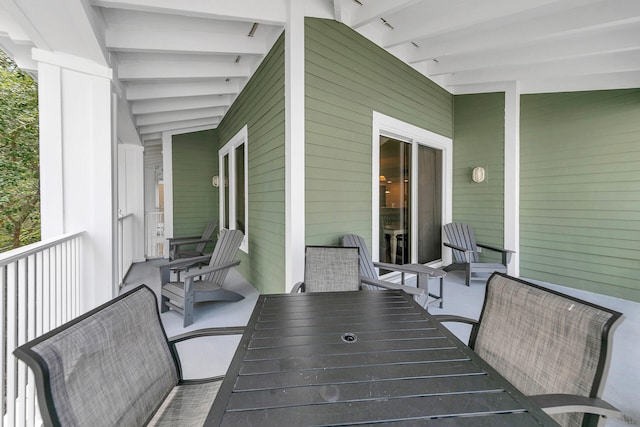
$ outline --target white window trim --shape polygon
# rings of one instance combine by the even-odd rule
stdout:
[[[224,222],[228,223],[230,229],[235,229],[236,219],[236,166],[235,157],[236,149],[244,144],[244,181],[245,185],[244,192],[245,207],[244,212],[244,224],[245,228],[244,235],[240,248],[245,253],[249,253],[248,242],[249,227],[248,214],[248,131],[248,127],[246,124],[242,129],[227,142],[219,151],[219,174],[220,178],[219,183],[219,215],[221,229]],[[225,218],[225,209],[224,186],[226,177],[228,177],[229,193],[229,219]],[[224,162],[224,157],[229,155],[229,172],[225,171]]]
[[[372,257],[374,261],[379,261],[379,184],[380,145],[379,140],[380,135],[388,136],[401,141],[412,143],[412,170],[417,171],[417,152],[418,144],[441,150],[443,162],[442,179],[443,187],[442,198],[442,219],[444,224],[452,221],[452,187],[453,165],[453,143],[452,139],[374,111],[372,125]],[[412,216],[412,229],[417,229],[417,204],[414,202]],[[442,260],[445,265],[451,262],[451,252],[443,250]],[[412,239],[411,253],[415,256],[417,249],[416,239]],[[417,197],[417,186],[412,186],[412,200]]]

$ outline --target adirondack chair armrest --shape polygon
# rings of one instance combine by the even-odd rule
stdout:
[[[442,270],[424,265],[420,264],[391,264],[384,262],[374,262],[373,265],[377,268],[381,268],[385,270],[398,271],[402,273],[417,274],[426,274],[430,276],[438,277],[448,274]]]
[[[291,293],[295,293],[304,292],[304,282],[297,282],[293,287],[290,292]]]
[[[456,250],[463,252],[467,263],[471,262],[472,256],[474,251],[463,247],[452,244],[447,242],[443,242],[444,245],[453,249]]]
[[[159,264],[160,273],[161,279],[161,284],[164,285],[170,281],[170,271],[178,271],[187,270],[189,267],[209,262],[211,254],[208,255],[198,256],[199,257],[186,258],[170,261],[163,262]]]
[[[362,276],[360,276],[361,283],[363,283],[387,289],[398,290],[402,290],[411,295],[415,297],[419,297],[424,295],[424,289],[398,284],[377,279],[373,279]]]
[[[402,265],[378,262],[374,262],[374,266],[377,268],[381,268],[387,270],[396,271],[406,273],[419,275],[420,274],[425,274],[431,277],[441,277],[447,274],[442,270],[415,263],[413,264],[402,264]]]
[[[515,251],[495,246],[486,244],[478,243],[475,244],[479,247],[480,247],[494,251],[504,253],[515,253]]]
[[[443,242],[444,245],[453,249],[461,251],[467,253],[471,253],[474,251],[470,249],[469,249],[459,246],[447,242]]]
[[[171,269],[186,266],[192,265],[203,262],[209,262],[211,256],[209,253],[208,255],[204,255],[196,257],[189,258],[185,258],[161,263],[159,265],[160,268],[167,268]]]
[[[445,315],[434,315],[433,317],[441,323],[450,322],[464,323],[467,324],[474,325],[479,322],[478,321],[474,319],[456,315],[443,314]]]
[[[167,240],[170,242],[177,242],[183,240],[200,239],[203,237],[201,236],[183,236],[181,237],[167,237]]]
[[[235,260],[230,262],[213,266],[209,266],[199,269],[188,272],[184,274],[185,281],[190,279],[217,271],[234,267],[240,264],[242,262],[239,260]]]
[[[491,250],[502,254],[502,263],[506,265],[509,261],[512,255],[515,251],[494,246],[485,244],[477,243],[476,244],[477,246],[482,248]]]
[[[585,413],[601,415],[605,417],[618,418],[622,417],[621,411],[602,399],[568,394],[543,394],[530,396],[530,398],[548,414],[555,414],[571,412]]]
[[[184,245],[192,244],[196,244],[200,243],[207,242],[207,243],[212,241],[212,239],[203,239],[200,237],[193,237],[195,238],[182,239],[172,242],[170,242],[170,246],[174,247],[178,247]]]

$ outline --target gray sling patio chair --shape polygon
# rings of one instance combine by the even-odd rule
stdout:
[[[28,365],[34,373],[37,398],[44,426],[102,426],[135,427],[146,425],[202,425],[224,377],[184,380],[177,344],[188,339],[219,335],[238,335],[243,333],[244,327],[213,328],[194,331],[168,339],[160,319],[157,298],[152,290],[143,285],[17,348],[13,353]]]
[[[164,312],[172,309],[183,314],[185,327],[191,325],[194,320],[194,304],[199,302],[216,301],[239,301],[245,297],[222,287],[230,269],[240,264],[240,260],[234,260],[244,236],[241,231],[222,229],[212,255],[178,260],[160,265],[161,283],[161,311]],[[184,268],[189,266],[199,266],[183,273],[184,281],[170,281],[171,271],[177,268]],[[208,261],[208,265],[203,267],[197,265]]]
[[[212,236],[217,226],[217,220],[212,220],[207,225],[202,235],[202,236],[181,237],[169,238],[167,239],[170,247],[169,251],[170,255],[168,259],[173,260],[184,258],[190,258],[204,255],[205,248],[212,240]]]
[[[387,270],[401,272],[404,285],[404,274],[414,274],[417,278],[417,287],[425,289],[423,300],[418,302],[426,308],[429,305],[438,303],[440,308],[442,308],[443,300],[443,280],[446,274],[443,270],[433,268],[420,264],[404,264],[402,265],[376,262],[373,262],[368,250],[365,240],[361,236],[353,234],[347,234],[342,237],[342,246],[349,246],[358,247],[360,258],[360,273],[362,282],[367,286],[380,286],[379,283],[389,284],[391,282],[380,280],[376,268],[381,268]],[[439,279],[439,294],[428,293],[428,284],[430,279]]]
[[[465,284],[469,286],[473,274],[490,274],[496,271],[506,273],[509,260],[513,251],[497,247],[476,242],[474,230],[471,226],[467,224],[454,222],[444,225],[444,231],[448,242],[442,242],[446,246],[452,248],[454,262],[443,269],[449,271],[461,270],[465,271]],[[501,254],[501,263],[481,262],[478,247],[497,252]]]
[[[415,287],[405,286],[383,281],[367,281],[360,274],[360,261],[359,248],[355,247],[335,246],[305,246],[305,263],[304,282],[296,283],[291,292],[324,292],[361,290],[366,283],[368,289],[400,289],[416,297],[423,297],[424,291]]]
[[[502,273],[493,273],[487,283],[485,301],[478,321],[451,315],[440,315],[435,317],[442,322],[454,321],[473,324],[468,345],[481,357],[522,392],[531,397],[563,426],[579,427],[596,426],[603,416],[619,417],[621,413],[617,409],[601,399],[611,347],[610,342],[614,326],[621,317],[621,313],[514,278]]]

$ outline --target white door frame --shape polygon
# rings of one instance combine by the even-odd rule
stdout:
[[[452,192],[453,160],[453,143],[452,139],[374,111],[373,115],[372,136],[372,257],[374,261],[379,261],[379,179],[380,173],[379,168],[380,154],[379,139],[381,135],[412,143],[412,170],[417,171],[417,150],[418,144],[437,149],[442,151],[442,219],[444,224],[452,221]],[[412,203],[412,222],[411,226],[413,230],[417,230],[417,204]],[[443,251],[442,256],[445,265],[450,263],[450,253]],[[417,248],[416,239],[411,239],[412,243],[411,253],[415,256]],[[418,191],[417,186],[412,186],[412,201],[417,198]]]

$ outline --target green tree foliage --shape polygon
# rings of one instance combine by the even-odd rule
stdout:
[[[40,241],[39,166],[38,125],[38,95],[36,82],[27,74],[21,71],[16,65],[4,52],[0,51],[0,252],[35,242]]]

